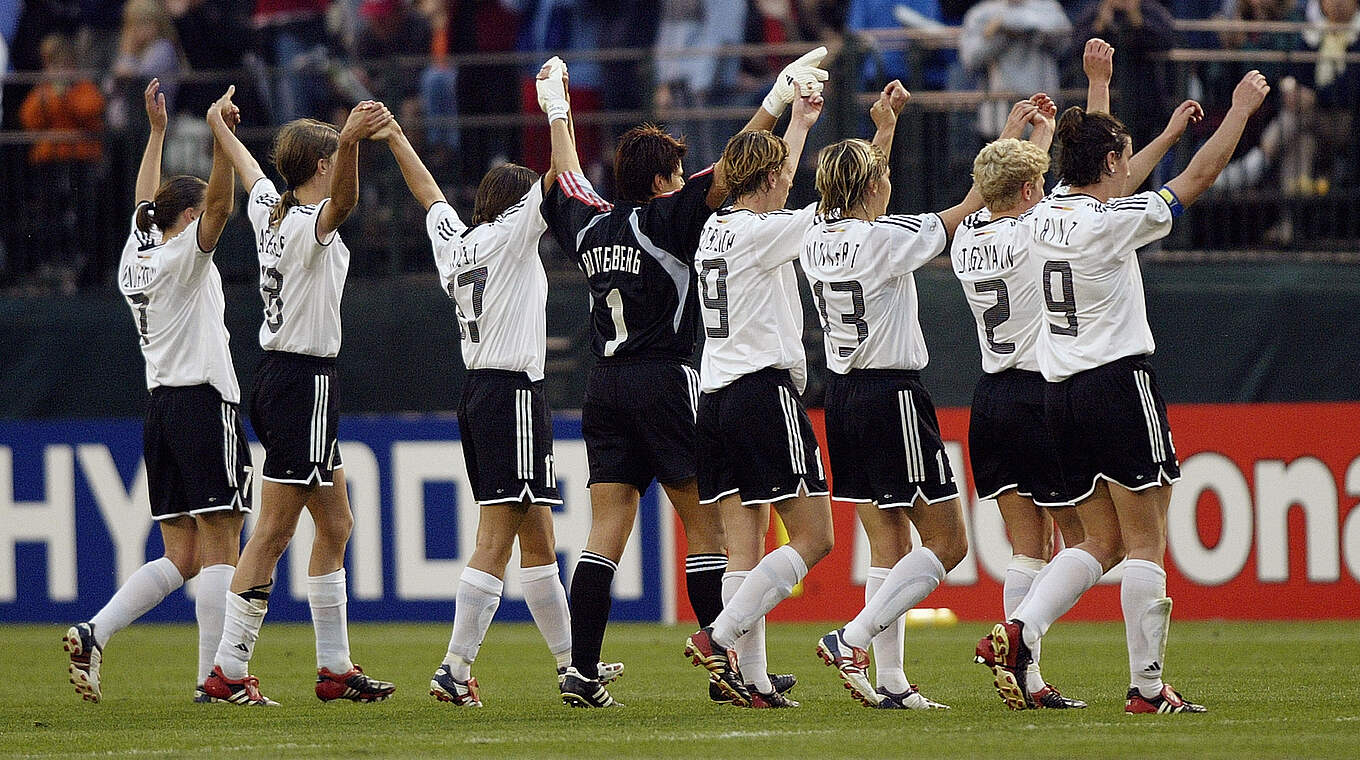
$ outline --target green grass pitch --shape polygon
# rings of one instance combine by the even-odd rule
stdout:
[[[271,709],[190,703],[197,636],[191,626],[137,625],[117,635],[106,652],[103,703],[82,703],[66,680],[61,626],[0,625],[0,757],[121,756],[236,758],[458,757],[877,758],[900,757],[980,757],[1016,760],[1044,757],[1159,758],[1360,757],[1360,684],[1353,659],[1360,631],[1356,623],[1173,623],[1167,666],[1170,682],[1212,710],[1207,716],[1125,716],[1121,711],[1127,671],[1122,627],[1116,624],[1059,624],[1045,641],[1045,675],[1068,693],[1091,702],[1087,710],[1008,712],[996,697],[986,669],[971,662],[972,647],[986,626],[975,624],[908,630],[907,673],[928,695],[954,708],[930,713],[868,710],[853,702],[836,677],[812,652],[824,625],[772,624],[768,635],[772,669],[798,674],[801,710],[755,711],[708,703],[704,675],[681,656],[686,627],[613,624],[606,639],[606,657],[625,661],[628,671],[612,692],[627,708],[595,711],[567,709],[558,701],[551,659],[534,628],[526,624],[493,624],[474,671],[482,682],[485,709],[454,708],[427,696],[427,681],[443,654],[449,630],[447,625],[355,624],[351,631],[352,648],[369,673],[398,683],[396,696],[382,704],[319,703],[312,694],[313,652],[309,625],[266,624],[253,667],[265,693],[283,704]]]

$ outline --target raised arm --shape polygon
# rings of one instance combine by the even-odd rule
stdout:
[[[1030,118],[1030,123],[1033,127],[1029,141],[1046,152],[1050,149],[1055,133],[1055,120],[1057,112],[1057,106],[1046,93],[1036,93],[1029,101],[1036,106],[1036,110]]]
[[[791,183],[799,165],[808,134],[822,112],[824,102],[820,93],[809,96],[800,97],[794,101],[792,114],[783,139],[788,147],[788,152],[783,169]]]
[[[230,159],[220,141],[214,139],[213,162],[197,233],[199,251],[213,251],[233,210],[234,202],[234,174]],[[229,87],[225,94],[210,106],[207,116],[210,125],[215,121],[220,121],[231,131],[240,121],[239,110],[231,101],[235,85]]]
[[[1083,53],[1083,68],[1088,80],[1086,112],[1110,112],[1110,88],[1113,72],[1113,47],[1100,38],[1092,38],[1087,41]]]
[[[1211,186],[1219,174],[1227,165],[1239,141],[1248,119],[1259,108],[1270,89],[1264,76],[1256,70],[1252,70],[1239,82],[1233,94],[1231,107],[1218,128],[1205,144],[1198,150],[1185,170],[1166,185],[1175,195],[1182,206],[1190,206],[1206,190]]]
[[[241,179],[243,186],[249,191],[264,174],[259,164],[235,134],[233,127],[229,127],[223,119],[213,119],[210,112],[208,122],[213,133],[215,150],[221,150]],[[229,95],[234,92],[234,85],[228,91]]]
[[[876,129],[872,143],[884,152],[885,157],[890,155],[898,118],[911,96],[899,80],[893,80],[882,91],[878,100],[871,106],[870,115]]]
[[[824,46],[819,46],[788,65],[778,74],[772,87],[753,116],[740,131],[772,130],[787,106],[797,98],[820,94],[829,76],[828,72],[820,67],[828,51]],[[724,164],[719,160],[714,167],[714,180],[706,199],[708,207],[716,210],[727,195],[727,187]]]
[[[436,203],[446,200],[444,194],[434,178],[412,147],[398,122],[394,119],[372,136],[374,140],[382,140],[386,142],[396,161],[408,188],[420,205],[427,210]]]
[[[342,224],[357,205],[358,199],[358,162],[359,142],[374,135],[392,119],[390,112],[380,103],[365,100],[354,107],[339,134],[335,172],[331,188],[330,202],[324,205],[317,219],[316,232],[318,239],[325,239]]]
[[[981,209],[985,203],[975,182],[963,201],[956,205],[938,213],[943,222],[948,236],[952,239],[957,228],[967,216]],[[1039,111],[1040,106],[1033,99],[1016,102],[998,139],[1019,138],[1023,135],[1025,125],[1029,123]]]
[[[1131,157],[1129,179],[1124,189],[1126,195],[1136,192],[1169,150],[1176,145],[1190,124],[1199,122],[1205,114],[1199,103],[1193,100],[1186,100],[1175,109],[1164,131]]]
[[[135,191],[135,203],[152,202],[160,186],[163,143],[168,120],[164,94],[159,93],[159,80],[153,77],[144,92],[145,107],[150,127],[150,132],[138,172]]]
[[[543,176],[543,188],[545,195],[559,174],[565,172],[582,173],[576,146],[570,109],[569,76],[566,65],[555,56],[543,64],[537,77],[536,86],[540,107],[549,119],[551,145],[551,160],[549,170]]]

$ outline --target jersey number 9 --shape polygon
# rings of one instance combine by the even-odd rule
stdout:
[[[702,260],[699,276],[703,306],[705,310],[705,333],[707,338],[729,338],[729,320],[727,286],[728,265],[724,259]],[[708,310],[717,310],[719,321],[716,327],[708,325],[707,314]],[[709,275],[714,272],[718,273],[712,289],[716,293],[710,297],[710,280]]]
[[[1044,263],[1043,282],[1044,295],[1047,308],[1051,313],[1065,315],[1067,323],[1064,327],[1049,323],[1049,329],[1052,334],[1067,336],[1078,336],[1077,307],[1075,301],[1072,270],[1069,261],[1048,261]],[[1059,289],[1061,293],[1061,300],[1055,298],[1052,277],[1055,273],[1059,275]]]

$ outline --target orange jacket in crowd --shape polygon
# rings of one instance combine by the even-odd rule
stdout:
[[[20,111],[20,119],[24,128],[31,131],[54,130],[77,130],[97,132],[101,129],[104,99],[96,86],[87,79],[62,87],[52,82],[43,82],[36,86],[23,101]],[[102,142],[97,139],[76,140],[41,140],[33,144],[30,153],[30,162],[35,163],[76,160],[94,162],[102,157]]]

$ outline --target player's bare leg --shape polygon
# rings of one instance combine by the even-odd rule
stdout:
[[[729,568],[723,522],[714,504],[703,505],[699,503],[697,480],[691,479],[681,484],[662,484],[683,525],[687,544],[686,569],[686,588],[691,606],[701,627],[709,626],[722,610],[724,579]]]
[[[956,497],[933,504],[920,500],[907,510],[921,538],[921,546],[908,553],[894,565],[878,591],[859,614],[843,628],[823,636],[817,649],[823,660],[836,668],[853,696],[866,705],[918,709],[942,708],[946,706],[930,701],[910,687],[892,700],[875,692],[866,693],[867,681],[863,674],[867,656],[865,650],[876,635],[887,629],[907,611],[925,599],[942,581],[946,573],[960,562],[968,549],[960,502]]]
[[[728,558],[727,572],[722,575],[722,602],[729,602],[765,554],[766,538],[770,523],[770,505],[765,503],[747,508],[741,505],[739,496],[734,494],[719,501],[717,505],[721,514],[723,526],[727,530]],[[792,674],[773,674],[769,672],[765,635],[765,620],[762,616],[754,623],[749,631],[738,638],[734,647],[746,687],[763,706],[797,706],[795,702],[784,697],[798,682]],[[709,694],[711,701],[729,702],[716,678],[710,678]]]
[[[1167,537],[1166,519],[1172,487],[1168,485],[1133,491],[1112,483],[1109,487],[1127,553],[1121,585],[1121,603],[1125,623],[1130,671],[1130,686],[1126,700],[1126,713],[1182,712],[1207,712],[1204,707],[1186,700],[1161,680],[1173,601],[1166,594],[1166,574],[1163,566]]]
[[[564,675],[561,692],[565,703],[572,706],[591,707],[606,707],[618,705],[599,681],[599,659],[612,601],[610,594],[614,575],[635,521],[640,497],[639,491],[634,485],[619,483],[595,483],[590,486],[592,514],[591,530],[573,577],[570,599],[572,651],[571,664]]]
[[[906,509],[899,508],[881,509],[873,502],[856,503],[856,511],[868,539],[870,551],[870,562],[865,585],[864,598],[866,605],[877,592],[893,567],[912,549],[911,526]],[[880,694],[901,694],[910,691],[910,683],[902,667],[905,632],[905,615],[874,637],[871,647],[876,690]]]

